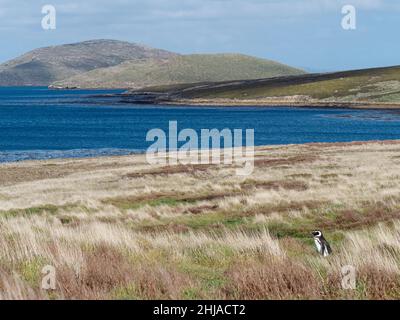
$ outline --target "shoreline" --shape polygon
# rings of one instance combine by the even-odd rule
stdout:
[[[24,165],[44,165],[48,162],[62,162],[66,161],[70,162],[91,161],[103,160],[106,161],[133,158],[139,159],[146,156],[146,150],[142,152],[135,152],[124,154],[100,154],[96,156],[68,157],[58,157],[42,159],[26,159],[0,162],[0,167],[10,166],[14,166],[19,164]],[[361,141],[339,142],[341,141],[333,142],[315,142],[284,144],[258,145],[254,147],[255,153],[269,149],[273,150],[275,149],[297,147],[318,147],[322,148],[331,147],[349,147],[354,146],[377,145],[391,145],[400,144],[400,138],[396,140],[391,139],[389,140],[373,140]],[[221,152],[224,148],[220,148]]]
[[[316,108],[339,109],[377,110],[396,110],[400,109],[400,103],[382,103],[360,102],[296,102],[278,101],[256,100],[233,100],[201,99],[191,100],[188,99],[184,100],[155,102],[152,104],[163,105],[161,104],[179,106],[196,106],[229,107],[283,107],[306,108]]]
[[[136,104],[152,104],[157,105],[202,107],[200,106],[219,107],[283,107],[306,108],[347,109],[372,110],[400,110],[400,103],[384,102],[354,101],[297,101],[273,99],[185,99],[172,99],[160,97],[158,92],[150,92],[126,93],[95,94],[89,96],[92,98],[106,97],[107,98],[125,98],[129,99],[121,102],[127,104],[131,103]],[[79,88],[57,87],[47,86],[48,89],[57,91],[60,90],[87,90],[100,91],[131,90],[128,88],[105,88],[101,87],[87,88]],[[142,100],[143,94],[149,97],[149,99]]]

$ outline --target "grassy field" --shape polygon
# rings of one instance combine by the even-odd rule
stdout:
[[[319,144],[265,147],[257,148],[254,173],[247,177],[236,176],[234,167],[226,165],[149,166],[143,156],[27,162],[0,165],[0,298],[87,299],[294,299],[400,299],[400,142],[388,142]],[[320,228],[333,247],[333,255],[323,258],[315,252],[310,231]],[[345,265],[355,266],[357,274],[355,291],[341,289],[341,267]],[[56,268],[56,290],[41,290],[42,269],[47,264]]]

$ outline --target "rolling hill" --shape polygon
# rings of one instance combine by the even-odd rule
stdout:
[[[297,69],[272,61],[239,54],[193,54],[191,55],[176,55],[163,60],[157,59],[152,59],[128,61],[112,67],[96,69],[53,84],[54,86],[59,87],[100,88],[141,88],[150,86],[189,83],[209,81],[221,81],[243,79],[252,79],[270,77],[282,75],[292,75],[305,73],[304,71]]]
[[[132,98],[138,97],[139,100],[143,100],[143,95],[148,100],[176,102],[213,104],[217,103],[230,104],[251,104],[274,105],[279,104],[296,105],[357,104],[400,104],[400,66],[389,67],[347,71],[333,73],[311,74],[263,79],[228,82],[219,82],[187,85],[183,86],[172,86],[156,87],[130,93]]]
[[[6,62],[0,65],[0,86],[45,86],[67,88],[142,88],[148,86],[152,86],[211,81],[221,81],[241,79],[251,79],[300,74],[305,73],[302,70],[290,67],[277,62],[239,54],[202,54],[184,55],[128,42],[113,40],[91,40],[78,43],[47,47],[33,50],[15,59]]]
[[[0,86],[47,86],[55,81],[65,79],[94,69],[115,66],[127,61],[138,59],[141,60],[151,59],[158,60],[178,55],[164,50],[156,49],[133,43],[113,40],[92,40],[83,42],[42,48],[31,51],[15,59],[6,62],[0,65]]]

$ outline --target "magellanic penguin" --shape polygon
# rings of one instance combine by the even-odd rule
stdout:
[[[317,251],[322,255],[325,257],[329,256],[332,252],[330,245],[324,237],[321,231],[317,230],[316,230],[312,232]]]

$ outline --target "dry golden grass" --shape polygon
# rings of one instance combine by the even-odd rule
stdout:
[[[145,156],[133,156],[72,160],[55,160],[6,164],[0,165],[0,299],[17,299],[224,299],[400,299],[400,142],[389,142],[318,144],[266,147],[257,148],[254,173],[247,177],[236,176],[234,166],[224,165],[156,166],[147,164]],[[309,231],[321,227],[334,249],[333,256],[321,258],[314,250]],[[345,265],[355,266],[357,283],[355,290],[341,289],[341,267]],[[42,268],[47,265],[55,266],[56,290],[41,289]]]

